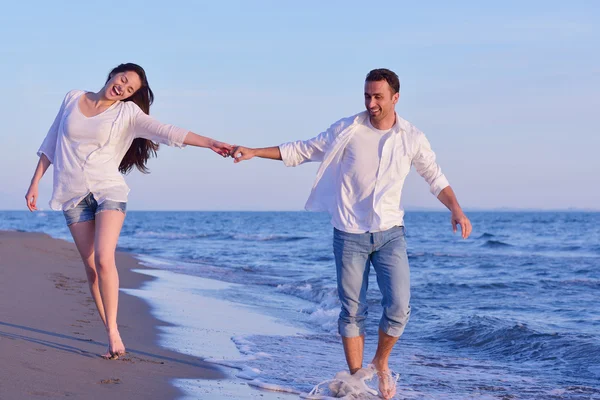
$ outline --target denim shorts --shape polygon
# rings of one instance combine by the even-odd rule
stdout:
[[[119,211],[125,214],[127,202],[118,202],[110,200],[106,200],[99,205],[91,192],[84,199],[80,201],[75,208],[63,212],[68,226],[80,222],[95,220],[95,216],[102,211],[114,210]]]

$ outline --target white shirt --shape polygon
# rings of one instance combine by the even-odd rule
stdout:
[[[331,222],[335,228],[346,231],[350,225],[356,227],[355,231],[365,232],[378,229],[372,226],[374,214],[373,209],[373,196],[381,159],[382,151],[386,141],[390,136],[391,129],[385,130],[379,130],[373,127],[367,117],[365,125],[359,125],[343,152],[340,168],[341,176],[341,184],[337,199],[338,206],[334,211]],[[354,198],[354,204],[348,204],[342,200],[346,198]]]
[[[121,161],[135,138],[143,138],[168,145],[182,147],[188,130],[161,123],[147,115],[134,102],[116,102],[103,112],[95,116],[89,118],[82,114],[79,108],[79,100],[85,91],[75,90],[67,93],[53,124],[38,151],[39,156],[45,154],[54,167],[53,193],[49,205],[54,210],[68,210],[73,208],[91,192],[99,204],[106,200],[126,202],[129,190],[123,176],[118,170]]]
[[[288,166],[296,166],[306,162],[317,161],[321,162],[314,185],[305,207],[308,211],[327,211],[332,217],[332,222],[336,228],[349,233],[358,233],[383,231],[398,225],[404,225],[403,217],[404,213],[400,205],[403,185],[412,165],[416,167],[417,172],[429,183],[431,192],[436,196],[449,184],[435,160],[435,154],[424,134],[407,121],[396,115],[396,122],[383,142],[381,149],[378,170],[373,184],[372,201],[369,211],[371,215],[369,229],[351,216],[359,214],[359,221],[369,220],[360,204],[361,199],[356,192],[344,189],[343,182],[347,178],[343,169],[345,153],[356,133],[370,125],[368,113],[364,112],[338,121],[324,132],[309,140],[285,143],[279,146],[284,164]]]

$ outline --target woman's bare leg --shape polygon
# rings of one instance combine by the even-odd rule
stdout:
[[[84,264],[88,282],[91,294],[103,324],[106,330],[106,320],[103,302],[100,293],[98,276],[95,261],[94,243],[95,235],[95,220],[77,223],[68,226]],[[111,356],[109,350],[101,357],[108,358]]]
[[[122,212],[114,210],[107,210],[98,213],[96,216],[95,243],[95,263],[97,268],[99,280],[99,287],[102,299],[106,321],[106,329],[108,337],[109,351],[113,356],[118,356],[125,353],[125,347],[122,341],[118,330],[117,321],[119,286],[119,279],[115,261],[115,253],[118,240],[125,216]]]

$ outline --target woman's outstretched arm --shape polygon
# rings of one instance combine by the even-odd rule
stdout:
[[[221,156],[226,157],[230,155],[233,149],[233,146],[226,143],[221,142],[214,139],[196,134],[190,131],[186,136],[183,143],[186,145],[189,145],[199,147],[208,148],[212,150]]]
[[[135,116],[135,136],[140,137],[171,146],[182,147],[186,145],[211,149],[218,154],[225,157],[229,156],[231,151],[233,150],[233,146],[216,140],[211,138],[199,135],[187,130],[168,124],[164,124],[153,118],[145,114],[140,109]]]

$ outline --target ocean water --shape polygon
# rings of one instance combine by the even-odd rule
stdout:
[[[397,398],[424,399],[600,399],[600,213],[570,212],[468,212],[474,226],[472,237],[466,241],[451,233],[448,212],[408,212],[405,219],[412,282],[411,319],[392,355],[389,366],[400,375]],[[332,228],[325,214],[301,212],[134,212],[128,213],[118,248],[138,255],[143,262],[163,270],[228,283],[207,295],[250,307],[287,326],[296,326],[301,335],[237,334],[229,338],[243,356],[236,360],[214,357],[215,361],[235,366],[251,382],[285,388],[297,393],[306,392],[346,367],[337,330],[338,302],[336,296],[334,261],[332,251]],[[55,237],[70,239],[61,213],[48,212],[0,211],[0,230],[43,231]],[[373,356],[381,307],[374,271],[371,272],[365,362]],[[177,329],[170,334],[170,346],[177,348]],[[187,338],[185,344],[188,351],[195,346]]]

